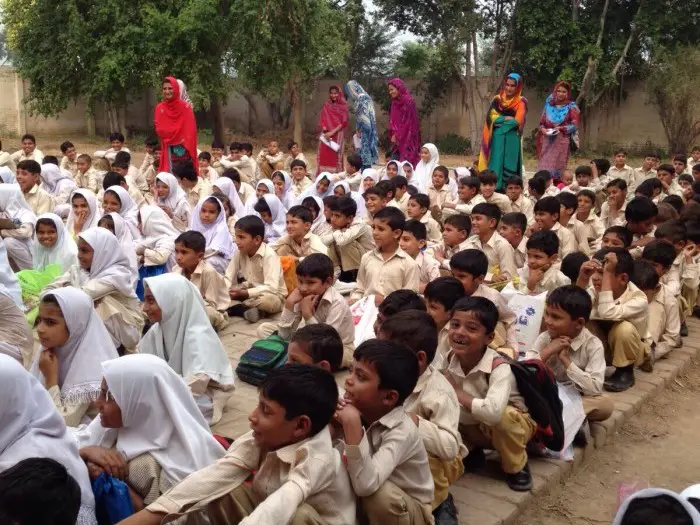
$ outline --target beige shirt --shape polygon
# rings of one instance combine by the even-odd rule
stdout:
[[[59,167],[62,169],[69,171],[74,177],[78,174],[77,158],[80,154],[76,154],[74,161],[71,161],[65,154],[61,159]]]
[[[420,285],[425,286],[430,282],[440,277],[440,264],[435,259],[423,252],[420,252],[415,259],[419,266],[420,276]]]
[[[445,260],[441,263],[441,267],[447,270],[450,270],[450,266],[449,261],[455,254],[469,248],[470,242],[469,238],[468,238],[457,246],[445,246],[444,240],[432,246],[427,248],[425,254],[435,259],[435,253],[438,251],[442,251],[444,255]]]
[[[392,206],[398,208],[407,216],[407,205],[411,195],[407,192],[399,199],[392,199],[386,206]]]
[[[628,193],[633,194],[635,189],[634,185],[635,177],[633,168],[627,165],[622,168],[618,168],[613,165],[608,171],[607,177],[608,177],[610,182],[611,181],[619,178],[623,180],[627,183],[628,187]]]
[[[395,290],[406,289],[418,292],[420,277],[420,269],[417,262],[401,249],[397,248],[396,252],[387,259],[380,253],[379,249],[375,249],[363,255],[357,278],[356,287],[352,294],[352,298],[358,299],[371,295],[380,295],[385,297]]]
[[[74,174],[74,178],[76,185],[80,188],[88,189],[94,193],[97,194],[99,190],[97,175],[94,169],[90,168],[85,172],[81,172],[77,170]]]
[[[527,252],[526,245],[528,241],[527,237],[523,236],[517,248],[514,249],[514,258],[516,266],[519,270],[525,266],[527,259]]]
[[[430,199],[430,208],[435,207],[442,208],[443,204],[448,201],[450,197],[448,184],[443,185],[443,187],[439,190],[434,187],[432,183],[427,187],[427,193]]]
[[[672,348],[680,347],[682,343],[680,335],[680,329],[681,325],[678,301],[667,286],[661,283],[660,288],[649,305],[649,328],[650,336],[657,346],[657,355],[665,355]]]
[[[314,183],[305,176],[300,180],[298,181],[294,178],[290,190],[297,198],[308,188]]]
[[[577,245],[574,236],[567,229],[562,227],[559,223],[555,223],[551,230],[556,233],[559,239],[560,246],[559,247],[559,261],[562,261],[565,256],[569,254],[577,251]]]
[[[427,239],[429,243],[438,243],[442,241],[442,232],[439,224],[431,215],[430,211],[428,211],[420,218],[420,222],[426,225],[427,233]]]
[[[624,293],[619,297],[614,300],[612,291],[606,291],[596,292],[592,286],[589,287],[588,291],[592,298],[593,304],[591,315],[592,320],[620,321],[625,320],[634,325],[643,340],[647,338],[648,316],[648,303],[646,295],[630,281]]]
[[[36,216],[46,213],[53,213],[55,206],[54,201],[49,193],[40,187],[36,185],[27,193],[23,194],[26,201],[32,209]]]
[[[234,168],[239,172],[241,178],[241,182],[249,184],[257,180],[256,174],[257,166],[254,160],[244,154],[239,160],[231,160],[230,158],[222,157],[220,161],[221,164],[225,169]]]
[[[526,265],[518,272],[520,277],[518,289],[521,293],[531,295],[538,295],[545,292],[549,293],[559,287],[571,284],[570,279],[561,272],[557,266],[550,266],[544,273],[543,277],[532,291],[528,287],[529,271],[529,267]]]
[[[633,170],[633,180],[634,188],[638,187],[644,180],[652,178],[657,178],[657,174],[656,170],[652,169],[645,172],[642,167]],[[628,191],[629,194],[629,188]]]
[[[496,204],[499,208],[502,214],[508,213],[512,211],[511,202],[509,198],[504,194],[495,192],[487,199],[485,199],[486,202],[492,204]]]
[[[515,324],[516,318],[515,314],[508,305],[505,296],[494,289],[481,283],[472,295],[475,297],[483,297],[492,301],[499,311],[499,322],[503,323],[506,333],[506,347],[517,351],[518,347],[518,342]]]
[[[284,235],[271,246],[279,256],[293,256],[300,259],[312,254],[317,253],[328,255],[328,249],[319,236],[309,232],[304,237],[301,243],[298,243],[288,235]]]
[[[587,230],[583,222],[579,221],[574,215],[569,220],[565,228],[572,234],[577,249],[575,250],[583,253],[589,257],[591,254],[591,250],[588,239]]]
[[[509,364],[503,363],[493,368],[493,361],[501,356],[494,350],[487,347],[479,363],[466,374],[463,370],[461,365],[455,354],[450,354],[443,373],[450,378],[453,383],[474,398],[472,404],[471,412],[461,406],[460,423],[466,425],[475,425],[481,423],[494,426],[501,422],[506,406],[512,406],[523,412],[527,412],[524,400],[520,395],[515,378]]]
[[[199,176],[197,182],[192,189],[186,190],[187,195],[187,199],[193,211],[201,199],[212,194],[212,187],[210,183]]]
[[[489,266],[489,275],[487,275],[487,280],[494,275],[506,275],[510,280],[517,275],[517,268],[514,257],[514,251],[512,246],[495,230],[489,239],[486,243],[482,243],[477,235],[472,235],[467,241],[466,249],[476,249],[484,252],[488,258]]]
[[[661,282],[666,285],[674,296],[680,295],[683,289],[696,290],[700,285],[700,267],[697,262],[685,263],[684,253],[680,252],[674,261],[670,269],[661,277]]]
[[[131,178],[138,188],[140,192],[145,193],[149,192],[149,187],[144,173],[142,173],[135,165],[130,165],[126,176]],[[132,181],[129,181],[130,186]]]
[[[422,373],[413,392],[404,402],[406,413],[418,415],[418,429],[428,454],[444,461],[451,461],[457,457],[461,458],[467,456],[467,449],[463,444],[458,428],[460,408],[455,391],[445,376],[431,366]]]
[[[470,201],[466,202],[460,200],[452,201],[456,205],[454,209],[457,213],[465,214],[466,215],[470,215],[474,206],[481,203],[487,202],[481,194],[476,194]]]
[[[354,222],[347,228],[340,230],[333,230],[329,233],[321,237],[323,242],[328,246],[329,255],[336,266],[340,266],[344,272],[359,269],[363,255],[375,248],[371,229],[362,218],[356,218]]]
[[[146,175],[147,170],[153,166],[155,160],[153,155],[149,153],[145,153],[144,158],[141,165],[139,169],[139,171],[145,175]]]
[[[605,228],[600,218],[591,210],[588,217],[584,221],[580,221],[583,225],[590,249],[593,253],[600,249]]]
[[[266,453],[257,446],[251,431],[237,439],[224,456],[215,463],[190,475],[147,507],[150,512],[176,514],[202,510],[210,503],[228,494],[242,484],[255,471],[251,487],[255,495],[263,500],[252,513],[241,521],[239,525],[278,524],[290,523],[299,506],[305,503],[317,511],[323,523],[343,525],[356,525],[356,497],[338,451],[333,448],[329,431],[327,427],[308,439]]]
[[[223,311],[227,309],[230,304],[230,299],[227,292],[228,287],[223,276],[219,273],[206,261],[201,261],[197,266],[189,278],[192,283],[200,292],[202,297],[207,305],[219,311]],[[184,270],[177,265],[173,267],[172,272],[177,274],[184,275]]]
[[[522,213],[526,216],[528,225],[534,221],[534,207],[530,199],[521,194],[519,198],[515,201],[511,201],[511,211],[514,212]]]
[[[66,426],[77,427],[82,423],[91,406],[90,402],[71,405],[64,403],[61,397],[61,391],[59,385],[55,385],[47,390],[52,399],[57,410],[64,420]]]
[[[295,158],[291,154],[287,154],[285,157],[284,170],[291,174],[291,163],[295,160],[299,160],[304,162],[308,171],[310,167],[308,161],[301,151]],[[332,181],[335,182],[335,180]]]
[[[279,257],[272,248],[265,243],[261,243],[260,247],[252,257],[238,250],[234,254],[226,270],[225,277],[229,286],[234,287],[241,286],[247,290],[250,298],[256,297],[268,293],[274,294],[283,299],[287,296],[287,289]],[[239,276],[243,276],[244,284],[237,285]]]
[[[15,152],[11,155],[11,159],[17,164],[22,161],[27,160],[33,160],[41,165],[44,157],[44,154],[36,147],[29,155],[25,154],[24,150],[21,149]]]
[[[254,188],[249,184],[245,182],[241,182],[240,187],[238,193],[242,203],[246,204],[250,198],[255,198],[256,192]]]
[[[614,215],[611,215],[608,200],[601,205],[600,220],[603,222],[604,231],[612,226],[623,226],[626,224],[625,213],[627,202],[626,200],[621,209]]]
[[[359,445],[344,445],[347,462],[347,469],[356,495],[361,498],[374,494],[386,481],[390,481],[401,489],[409,496],[429,507],[433,500],[434,485],[428,462],[428,456],[418,428],[406,413],[404,406],[398,406],[367,428]]]

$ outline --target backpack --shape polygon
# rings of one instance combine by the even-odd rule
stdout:
[[[500,357],[494,359],[492,369],[503,363],[509,364],[515,377],[519,392],[524,399],[530,415],[537,425],[537,429],[533,440],[553,451],[558,452],[562,450],[565,442],[565,434],[563,418],[563,406],[559,396],[557,383],[552,372],[546,364],[540,360],[535,359],[519,361],[514,360],[504,354],[499,353]]]
[[[242,380],[253,385],[258,386],[263,382],[266,377],[268,372],[282,365],[286,362],[288,342],[282,339],[276,332],[267,338],[256,341],[241,357],[236,370],[238,377]]]

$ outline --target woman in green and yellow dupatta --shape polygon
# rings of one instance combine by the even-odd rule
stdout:
[[[506,180],[510,177],[515,176],[522,177],[522,155],[521,138],[525,123],[527,111],[527,99],[521,95],[523,86],[521,75],[512,72],[506,77],[502,89],[493,99],[489,108],[482,132],[481,147],[478,166],[479,171],[489,169],[495,172],[498,176],[497,189],[504,189]]]

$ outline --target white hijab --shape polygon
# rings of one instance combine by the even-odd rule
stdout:
[[[223,447],[216,441],[195,402],[186,383],[161,359],[152,355],[134,354],[103,362],[102,367],[107,388],[121,409],[123,427],[116,429],[103,429],[100,417],[96,418],[80,436],[81,446],[97,445],[114,447],[129,461],[145,453],[150,454],[161,467],[168,481],[174,486],[190,474],[211,465],[225,454]]]
[[[291,176],[285,171],[281,170],[277,170],[272,174],[272,178],[273,177],[278,174],[282,175],[284,182],[283,192],[281,196],[278,196],[278,198],[286,210],[287,210],[295,204],[296,198],[292,192],[290,192],[293,182]],[[273,190],[274,188],[274,181],[273,183]],[[274,196],[277,194],[273,192]]]
[[[328,196],[333,195],[334,185],[332,181],[332,175],[328,172],[321,172],[316,178],[313,185],[308,188],[299,196],[298,201],[300,203],[307,197],[318,197],[322,199]],[[326,179],[329,183],[327,191],[321,194],[317,189],[317,185],[322,179]]]
[[[258,201],[257,192],[253,195],[248,200],[245,206],[244,216],[252,215],[260,217],[259,213],[254,210],[254,206]],[[262,179],[256,184],[255,189],[257,189],[260,185],[264,185],[268,190],[268,194],[274,195],[274,185],[270,179]]]
[[[236,249],[236,247],[232,240],[231,235],[228,229],[225,211],[221,201],[211,196],[206,196],[199,201],[191,216],[189,228],[203,234],[206,240],[206,249],[215,251],[220,254],[226,259],[231,259]],[[201,223],[200,212],[203,203],[213,198],[219,205],[220,211],[214,223],[210,224]]]
[[[36,270],[44,270],[47,266],[55,264],[60,264],[62,273],[66,272],[73,266],[78,264],[77,255],[78,251],[77,246],[71,235],[68,234],[62,220],[58,215],[51,213],[47,213],[39,216],[36,220],[49,220],[53,223],[57,233],[56,243],[50,248],[45,248],[39,241],[35,230],[33,247],[32,245],[33,267]]]
[[[613,522],[613,525],[621,525],[630,505],[633,501],[648,498],[662,496],[667,496],[675,500],[684,508],[694,525],[700,525],[700,513],[687,499],[687,498],[669,490],[657,488],[651,488],[642,490],[631,495],[625,500],[619,508]]]
[[[101,214],[100,210],[98,209],[96,196],[92,191],[80,188],[73,191],[69,200],[71,207],[66,224],[67,229],[70,233],[74,232],[75,224],[75,217],[72,205],[73,198],[77,195],[82,196],[87,202],[89,210],[89,215],[83,227],[83,231],[87,229],[97,227]]]
[[[392,180],[388,175],[388,168],[390,164],[394,164],[397,168],[397,176],[403,175],[402,170],[403,162],[396,160],[390,160],[385,166],[380,180]]]
[[[24,312],[25,308],[22,297],[21,290],[16,274],[12,271],[9,262],[5,245],[4,239],[0,238],[0,288],[3,288],[7,290],[7,294],[20,309]]]
[[[420,192],[425,192],[432,181],[432,175],[435,168],[439,163],[439,153],[437,147],[431,143],[426,143],[421,147],[428,149],[430,154],[430,158],[428,162],[420,160],[416,166],[412,180],[412,184],[418,188]]]
[[[166,213],[158,207],[153,205],[146,205],[141,208],[139,212],[141,217],[141,226],[143,237],[136,241],[136,246],[142,246],[146,248],[161,251],[169,251],[171,254],[167,263],[168,271],[174,264],[174,259],[175,239],[181,234],[175,228]]]
[[[81,507],[77,521],[78,525],[96,524],[94,498],[86,466],[80,457],[77,445],[68,432],[63,418],[56,409],[50,395],[34,376],[29,373],[17,362],[8,356],[0,355],[0,398],[4,401],[0,405],[0,471],[5,471],[24,459],[40,457],[55,459],[65,467],[81,488]]]
[[[2,179],[3,183],[8,184],[16,184],[17,182],[15,175],[9,167],[5,166],[0,166],[0,179]]]
[[[321,228],[323,228],[326,222],[325,212],[324,214],[325,206],[323,200],[316,196],[307,197],[313,199],[319,208],[319,212],[314,220],[310,232],[319,235],[322,233]],[[303,205],[303,201],[307,199],[305,198],[300,200],[300,205]]]
[[[356,217],[366,217],[367,215],[366,204],[364,198],[357,192],[352,191],[349,183],[345,180],[336,183],[336,187],[341,186],[344,188],[345,192],[344,196],[349,196],[356,202],[357,208]]]
[[[18,219],[22,224],[27,223],[31,223],[34,227],[37,219],[32,209],[26,201],[23,195],[21,188],[16,184],[0,184],[0,215],[4,215],[7,219]]]
[[[232,180],[226,177],[220,177],[213,182],[213,187],[218,188],[222,193],[228,197],[234,209],[235,214],[238,219],[245,215],[245,207],[241,200],[239,195]]]
[[[366,178],[371,178],[375,184],[372,185],[376,185],[379,180],[379,176],[378,171],[373,168],[368,168],[362,171],[362,177],[360,181],[359,191],[360,195],[364,195],[365,190],[364,186],[364,182]]]
[[[50,163],[41,165],[41,178],[43,182],[44,189],[49,193],[56,196],[61,190],[63,186],[67,185],[74,188],[76,187],[72,174],[66,170],[62,170],[55,164]]]
[[[172,369],[187,380],[199,373],[205,374],[211,379],[222,385],[234,385],[234,378],[232,368],[221,341],[212,327],[205,309],[204,302],[198,289],[182,275],[170,273],[144,279],[162,312],[162,318],[160,322],[153,325],[139,343],[139,352],[147,354],[152,354],[166,360]]]
[[[111,212],[102,217],[108,216],[111,218],[114,224],[114,234],[118,240],[123,252],[127,258],[134,273],[138,274],[139,265],[136,253],[136,245],[131,230],[126,222],[118,212]]]
[[[133,239],[137,239],[141,237],[141,234],[138,228],[138,208],[135,202],[126,189],[118,185],[114,185],[104,190],[115,193],[121,202],[121,207],[118,213],[124,220],[131,233]]]
[[[275,194],[266,194],[259,200],[264,200],[267,204],[271,211],[272,223],[268,223],[264,221],[265,225],[265,241],[270,245],[286,234],[286,211],[280,199]]]
[[[159,172],[155,179],[167,185],[169,189],[169,194],[164,200],[157,196],[157,204],[167,206],[171,211],[175,211],[182,202],[187,202],[187,194],[180,186],[175,176],[166,172]]]
[[[92,263],[89,273],[89,280],[95,280],[109,283],[120,293],[127,297],[136,298],[135,289],[137,280],[128,259],[115,235],[103,228],[95,227],[80,233],[79,237],[89,244],[94,251]]]

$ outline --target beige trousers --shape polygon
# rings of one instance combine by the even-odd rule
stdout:
[[[228,318],[226,314],[217,310],[213,306],[206,305],[205,308],[210,322],[215,330],[219,331],[225,328]]]
[[[631,323],[627,321],[616,321],[618,322],[593,320],[586,324],[589,330],[603,342],[606,353],[606,360],[608,364],[618,368],[624,367],[632,365],[638,366],[642,364],[645,358],[650,352],[649,346],[643,342],[635,326]]]
[[[363,515],[360,523],[371,525],[432,525],[434,521],[432,516],[430,504],[422,504],[408,494],[392,482],[386,481],[375,493],[360,500]]]
[[[255,297],[247,299],[241,303],[247,307],[252,308],[256,308],[267,314],[275,314],[281,312],[284,304],[284,299],[275,294],[269,293],[264,293]],[[238,301],[231,301],[231,306],[238,304],[242,304]]]
[[[457,479],[463,475],[464,471],[464,465],[461,457],[457,457],[450,461],[443,460],[429,454],[429,464],[434,483],[434,497],[432,505],[432,509],[434,510],[447,499],[449,492],[449,488]]]
[[[280,170],[284,169],[284,161],[280,161],[274,164],[275,165],[270,164],[267,160],[265,160],[261,162],[260,161],[259,165],[261,172],[261,178],[266,178],[270,179],[274,171]]]
[[[603,421],[609,418],[612,414],[614,410],[614,401],[608,395],[600,395],[598,396],[582,396],[582,400],[584,412],[588,420],[592,422],[599,421]]]

